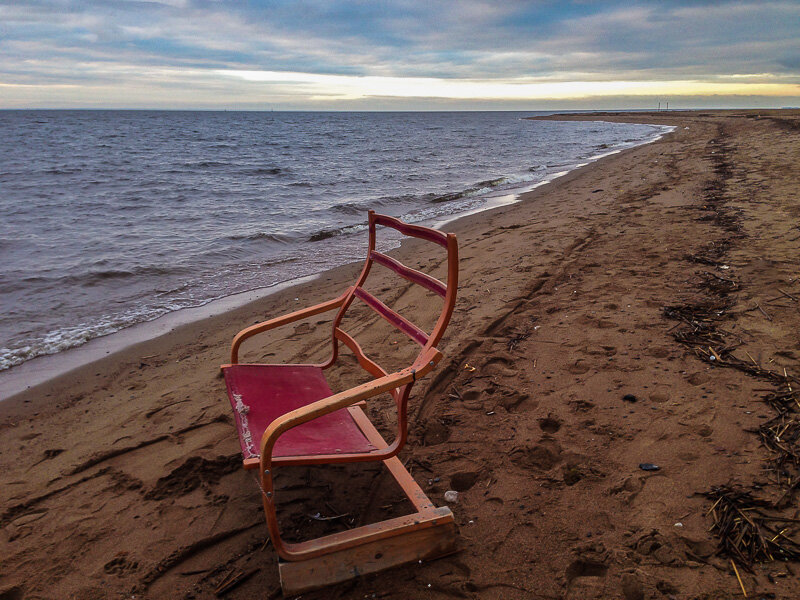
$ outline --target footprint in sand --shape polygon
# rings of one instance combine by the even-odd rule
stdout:
[[[608,572],[608,552],[601,543],[579,547],[574,550],[577,555],[565,570],[564,577],[566,581],[567,591],[565,599],[572,600],[598,600],[609,597],[607,588],[608,584],[606,577]]]
[[[465,471],[451,475],[450,482],[451,489],[460,492],[465,492],[472,488],[477,481],[480,474],[478,471]]]
[[[508,412],[525,411],[529,411],[534,409],[539,406],[537,401],[532,401],[529,394],[508,389],[504,389],[501,393],[499,400],[500,405],[504,407]]]
[[[312,331],[312,326],[308,323],[303,323],[295,327],[294,331],[294,335],[300,335],[308,333]]]
[[[607,329],[614,328],[618,327],[618,324],[612,321],[602,318],[596,322],[596,327],[600,329]]]
[[[513,378],[518,375],[518,371],[512,368],[515,361],[513,356],[502,354],[498,354],[486,360],[480,370],[482,374],[507,378]]]
[[[710,380],[709,374],[702,372],[697,372],[688,376],[687,380],[690,384],[694,386],[698,386],[702,385]]]
[[[0,600],[24,600],[24,589],[18,586],[14,586],[0,591]]]
[[[462,404],[467,410],[476,411],[484,410],[484,403],[483,399],[486,394],[486,390],[471,389],[462,393],[461,398]]]
[[[669,401],[671,396],[668,388],[658,388],[652,392],[648,395],[648,399],[653,402],[658,403],[663,403]]]
[[[709,424],[704,424],[696,429],[696,433],[702,437],[707,438],[712,435],[714,430]]]
[[[136,571],[139,566],[138,562],[130,559],[127,552],[119,552],[113,559],[104,565],[103,570],[106,574],[112,574],[122,576],[132,571]]]
[[[446,442],[449,438],[451,433],[449,428],[445,425],[437,421],[433,421],[426,426],[423,435],[424,445],[428,446],[437,445]]]
[[[547,417],[541,418],[538,421],[540,428],[543,432],[552,434],[558,432],[561,427],[561,421],[548,415]]]
[[[617,354],[617,349],[615,346],[605,345],[600,345],[596,346],[592,345],[593,346],[586,346],[581,349],[582,353],[595,356],[606,356],[610,357]]]
[[[562,459],[562,451],[561,447],[556,440],[546,436],[541,439],[539,443],[528,447],[518,449],[513,452],[511,456],[512,462],[518,466],[526,469],[549,470],[556,466]]]
[[[582,359],[578,359],[578,360],[571,364],[567,369],[570,373],[579,375],[587,373],[591,368],[588,362]]]
[[[651,348],[646,351],[647,354],[655,358],[665,358],[669,356],[670,352],[669,348],[665,347],[654,347],[656,348]]]

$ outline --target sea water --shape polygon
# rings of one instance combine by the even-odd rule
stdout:
[[[364,256],[363,230],[369,208],[414,222],[429,222],[491,205],[491,198],[537,184],[595,157],[655,139],[665,128],[653,125],[525,120],[534,113],[493,112],[329,113],[293,112],[87,111],[0,111],[0,371],[41,355],[55,353],[180,309],[199,306],[216,299],[313,274]]]

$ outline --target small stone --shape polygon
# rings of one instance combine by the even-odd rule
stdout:
[[[639,466],[640,469],[646,471],[656,471],[660,470],[660,466],[650,463],[640,463]]]
[[[632,394],[625,394],[622,399],[625,401],[633,403],[637,402],[638,400],[636,396]]]
[[[458,492],[454,490],[447,490],[444,495],[444,500],[448,503],[454,504],[458,502]]]

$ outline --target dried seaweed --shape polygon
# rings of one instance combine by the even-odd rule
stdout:
[[[776,402],[778,397],[785,407],[778,415],[761,425],[757,430],[759,436],[763,444],[770,452],[770,457],[767,462],[768,467],[773,475],[776,484],[785,489],[784,494],[773,504],[778,508],[784,508],[792,506],[795,492],[800,486],[800,415],[797,411],[797,405],[800,399],[796,391],[789,389],[782,394],[776,393],[769,394]]]
[[[755,562],[778,561],[790,561],[800,559],[800,543],[797,538],[797,533],[800,528],[800,519],[787,518],[773,513],[773,503],[766,499],[753,496],[750,492],[725,486],[714,487],[703,495],[714,502],[709,512],[713,520],[712,530],[718,539],[718,553],[729,557],[750,572]]]
[[[527,329],[520,332],[516,332],[510,336],[507,342],[507,347],[509,351],[513,351],[520,342],[525,340],[530,337],[532,332]]]
[[[662,312],[666,318],[680,321],[680,326],[673,334],[674,338],[680,343],[699,349],[701,358],[707,359],[709,354],[713,356],[727,357],[731,351],[741,345],[741,340],[729,332],[719,327],[718,323],[729,315],[730,305],[724,301],[715,301],[698,304],[691,304],[665,307]],[[708,349],[715,348],[713,353]]]

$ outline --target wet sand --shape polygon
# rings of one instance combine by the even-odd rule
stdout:
[[[764,497],[777,498],[786,492],[766,467],[770,455],[752,431],[775,414],[761,399],[776,386],[733,365],[739,359],[791,377],[800,375],[800,267],[800,197],[800,111],[723,111],[560,116],[677,125],[675,132],[652,144],[607,157],[529,193],[520,203],[461,219],[446,228],[459,234],[462,270],[459,303],[441,349],[446,356],[436,372],[417,385],[411,403],[411,439],[400,456],[426,491],[440,506],[447,489],[461,492],[453,508],[459,528],[460,552],[438,561],[404,567],[304,596],[310,598],[726,598],[743,597],[729,560],[716,554],[706,493],[714,485],[756,483]],[[0,404],[0,598],[213,598],[217,585],[233,571],[253,574],[224,598],[277,597],[279,587],[275,552],[267,544],[257,484],[240,467],[238,444],[218,366],[227,361],[231,336],[249,324],[336,296],[352,281],[360,265],[349,265],[250,305],[181,328],[43,384]],[[405,504],[380,468],[358,467],[287,469],[278,485],[287,537],[297,539],[403,512]],[[245,347],[247,361],[318,361],[326,357],[330,332],[322,315],[253,340]],[[716,361],[684,334],[687,325],[665,307],[725,306],[719,328],[740,344]],[[372,357],[389,369],[406,365],[413,347],[363,310],[346,323]],[[749,596],[796,597],[798,564],[769,563],[739,572]],[[430,328],[436,307],[421,290],[382,274],[374,289],[386,302]],[[394,252],[403,261],[443,277],[441,260],[421,257],[419,244],[409,244]],[[354,384],[349,355],[330,379],[334,390]],[[376,423],[392,425],[386,402],[369,408]],[[792,496],[783,511],[792,517],[798,501]],[[643,472],[639,463],[657,463],[659,471]],[[340,518],[317,522],[315,514]]]

